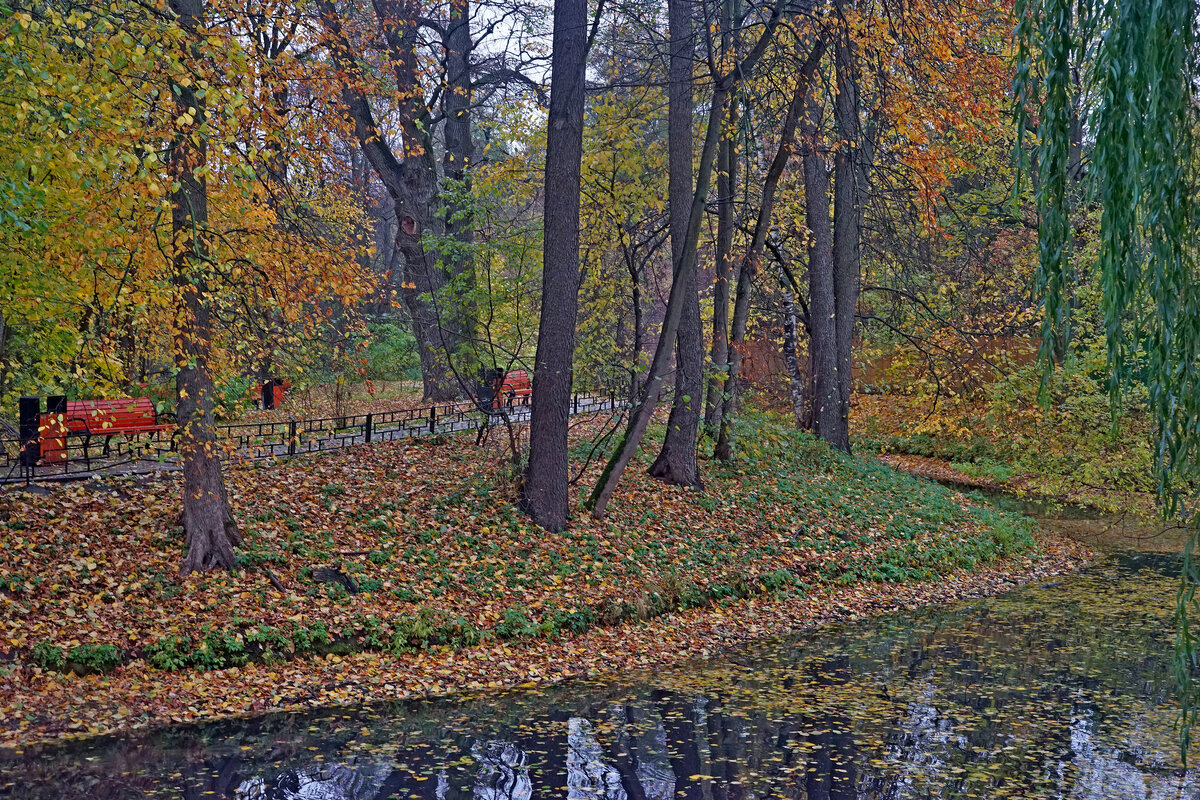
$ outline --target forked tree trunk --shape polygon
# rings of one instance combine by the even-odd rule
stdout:
[[[196,79],[187,86],[171,83],[180,117],[192,117],[193,123],[181,127],[172,144],[168,172],[177,188],[172,192],[172,213],[174,285],[178,295],[175,346],[178,403],[179,447],[183,471],[182,515],[187,551],[181,569],[182,574],[219,568],[231,569],[235,562],[234,547],[242,541],[227,498],[213,414],[214,389],[209,367],[212,339],[212,322],[207,279],[208,257],[206,230],[208,221],[206,180],[196,172],[206,165],[206,141],[195,133],[203,131],[205,106],[194,90]],[[198,58],[197,41],[204,14],[204,0],[171,0],[170,6],[188,37],[183,63],[192,65]]]
[[[821,152],[819,120],[815,120],[807,129],[807,150],[804,160],[804,177],[807,225],[809,229],[810,341],[814,385],[813,404],[813,431],[837,449],[848,450],[847,432],[842,420],[838,368],[835,291],[829,196],[830,182],[825,159]]]
[[[579,217],[587,32],[587,0],[555,0],[550,103],[545,171],[544,246],[542,301],[532,389],[532,414],[530,424],[530,452],[522,493],[522,505],[533,520],[547,530],[558,531],[566,526],[568,514],[568,428],[579,279]]]
[[[681,264],[682,306],[676,337],[675,391],[662,449],[649,470],[650,475],[670,484],[697,487],[701,485],[697,467],[696,446],[703,399],[703,348],[699,300],[696,280],[697,250],[688,246],[689,225],[693,195],[693,155],[692,140],[694,38],[691,0],[667,0],[670,42],[668,105],[669,192],[669,225],[673,260]]]
[[[457,297],[449,285],[471,261],[449,257],[443,260],[426,246],[425,232],[442,233],[446,222],[436,214],[438,186],[437,160],[432,137],[433,120],[423,93],[420,31],[421,9],[411,0],[374,0],[373,5],[387,47],[396,84],[398,102],[395,111],[402,136],[403,152],[397,158],[375,121],[354,51],[332,0],[317,0],[316,6],[328,39],[333,61],[344,78],[342,100],[364,154],[395,203],[397,221],[395,244],[404,261],[404,278],[400,294],[411,319],[418,348],[425,397],[438,401],[456,399],[461,391],[450,360],[455,350],[473,336],[475,325],[470,306]],[[469,127],[469,94],[463,109],[452,105],[456,125]],[[469,55],[469,46],[456,39],[446,47],[453,52],[450,62]],[[460,93],[454,102],[461,102],[461,86],[451,90]],[[459,35],[470,31],[455,27]],[[452,132],[461,146],[462,136]],[[467,13],[462,6],[455,13]]]

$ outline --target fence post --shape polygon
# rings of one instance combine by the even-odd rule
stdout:
[[[573,396],[573,409],[572,414],[576,416],[579,412],[579,395],[577,391]]]
[[[435,433],[436,429],[436,405],[430,406],[429,432],[431,435]]]
[[[21,396],[18,401],[20,450],[18,463],[27,468],[26,477],[31,476],[39,458],[40,452],[40,443],[39,422],[41,402],[41,398],[36,396]]]
[[[296,454],[297,444],[297,424],[296,420],[291,420],[289,423],[288,456],[293,456]]]
[[[367,413],[365,421],[365,425],[364,438],[365,442],[370,443],[372,440],[373,416],[371,413]]]

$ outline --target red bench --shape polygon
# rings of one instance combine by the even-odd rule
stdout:
[[[496,393],[493,408],[509,407],[520,404],[529,405],[532,392],[530,379],[528,373],[522,369],[506,373]]]
[[[160,423],[153,402],[148,398],[120,398],[109,400],[83,400],[67,401],[65,413],[54,412],[42,414],[39,427],[41,438],[41,458],[48,462],[61,462],[67,459],[66,439],[68,435],[83,436],[85,458],[88,458],[88,447],[92,436],[105,436],[104,451],[108,452],[111,436],[160,432],[174,429],[176,425]]]

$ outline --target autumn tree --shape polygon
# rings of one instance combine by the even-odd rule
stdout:
[[[674,394],[663,443],[658,456],[649,468],[651,475],[667,483],[693,487],[701,486],[696,457],[696,442],[703,405],[704,375],[702,330],[697,279],[697,248],[690,244],[690,219],[693,196],[693,76],[696,46],[694,31],[694,4],[688,0],[667,0],[669,42],[668,71],[668,202],[672,259],[678,266],[674,280],[680,280],[681,307],[675,337]],[[724,128],[724,115],[713,123]]]
[[[469,128],[469,76],[463,72],[470,54],[458,51],[472,43],[465,11],[459,7],[445,26],[427,20],[417,2],[382,0],[372,4],[375,29],[368,28],[369,34],[383,41],[394,82],[394,111],[401,137],[400,154],[395,154],[385,130],[380,127],[367,88],[367,77],[345,22],[359,20],[340,11],[331,0],[318,0],[317,7],[341,92],[342,105],[362,150],[396,205],[395,247],[403,256],[404,276],[401,293],[419,343],[425,396],[435,400],[458,397],[462,388],[452,372],[451,357],[456,349],[473,335],[474,321],[456,301],[449,287],[471,267],[457,252],[439,253],[428,246],[427,235],[444,233],[447,217],[455,227],[459,218],[452,210],[440,216],[438,159],[433,140],[437,105],[428,99],[421,37],[423,21],[435,26],[440,35],[446,65],[455,64],[454,86],[449,92],[451,141],[456,144],[447,154],[452,171],[466,170],[470,145]],[[470,225],[456,227],[461,237],[469,237]]]
[[[771,43],[777,28],[784,17],[785,5],[778,2],[754,24],[746,24],[741,31],[744,36],[753,30],[758,33],[752,44],[743,50],[745,56],[715,74],[703,144],[701,149],[689,214],[687,234],[679,258],[674,259],[671,284],[662,329],[646,379],[635,396],[627,427],[616,449],[603,470],[589,500],[594,515],[601,518],[619,480],[640,444],[661,395],[663,380],[686,304],[690,302],[687,292],[695,289],[694,280],[689,281],[689,272],[694,271],[701,223],[710,187],[714,163],[731,93],[754,69]],[[698,413],[701,406],[699,394],[692,399]]]
[[[803,41],[801,47],[807,47],[807,55],[795,71],[794,83],[778,135],[776,150],[764,177],[761,196],[749,243],[737,271],[737,287],[729,337],[727,376],[724,383],[725,395],[715,414],[718,427],[715,455],[724,460],[732,459],[732,421],[735,415],[741,368],[741,353],[746,340],[751,288],[762,261],[771,227],[779,184],[792,157],[797,130],[806,111],[813,108],[811,90],[812,82],[826,50],[825,40],[819,36],[813,42]],[[810,253],[810,275],[814,272]],[[806,180],[808,153],[806,152]]]
[[[306,225],[281,225],[278,209],[270,200],[272,148],[263,146],[280,128],[256,106],[262,74],[240,40],[245,31],[233,15],[204,3],[182,2],[163,14],[129,8],[115,17],[105,6],[18,13],[14,27],[32,34],[8,39],[17,56],[4,62],[9,75],[56,74],[53,82],[28,82],[16,125],[5,122],[6,141],[43,166],[51,191],[30,195],[25,224],[8,229],[13,252],[24,253],[55,288],[58,330],[71,332],[58,356],[66,370],[46,375],[44,389],[90,397],[127,394],[151,370],[174,381],[182,467],[183,527],[188,546],[183,572],[230,566],[239,536],[220,475],[224,446],[216,437],[214,408],[219,399],[218,384],[250,369],[256,352],[246,344],[266,309],[278,314],[297,341],[323,324],[327,303],[354,301],[372,288],[370,278],[360,273],[335,220],[339,210],[309,182],[314,158],[299,161],[289,196],[305,208]],[[19,276],[6,256],[0,266],[14,297],[36,298],[37,284]],[[64,116],[62,92],[94,103],[79,117]]]
[[[242,541],[229,504],[223,478],[213,416],[214,387],[209,365],[213,335],[207,272],[209,268],[208,225],[206,114],[199,69],[187,67],[203,56],[200,38],[205,12],[203,0],[172,0],[171,7],[183,32],[181,63],[187,69],[182,76],[173,79],[170,86],[178,112],[178,130],[169,150],[168,171],[174,187],[171,196],[172,240],[171,254],[179,298],[176,327],[177,417],[182,468],[183,520],[187,552],[182,568],[183,574],[217,568],[233,568],[235,556],[233,548]]]
[[[899,207],[917,229],[937,238],[936,207],[952,171],[965,165],[956,141],[994,141],[999,98],[994,88],[1004,78],[1003,59],[990,45],[1004,36],[1005,15],[1002,8],[953,6],[938,3],[876,4],[835,4],[812,20],[813,29],[828,48],[816,70],[814,87],[799,122],[798,149],[803,167],[779,174],[779,219],[760,217],[767,225],[766,238],[749,264],[755,273],[764,246],[775,262],[782,289],[761,285],[757,291],[786,294],[784,327],[795,416],[836,447],[848,450],[853,348],[863,275],[874,263],[863,261],[863,218],[870,214],[869,232],[894,229],[889,217]],[[743,331],[731,332],[729,397],[737,394]],[[753,282],[739,282],[734,312],[734,328],[738,328],[738,302],[749,304]],[[802,369],[796,355],[801,323],[806,336],[807,369]],[[731,455],[727,424],[716,448],[721,456]],[[870,283],[870,292],[889,291],[883,279]],[[876,186],[904,183],[886,195]],[[874,253],[887,253],[888,245],[873,241]],[[761,173],[765,185],[776,164]],[[910,254],[897,251],[890,259],[908,259]]]
[[[550,108],[547,123],[543,223],[544,234],[542,296],[533,381],[533,402],[528,463],[522,491],[522,505],[536,523],[552,532],[566,526],[568,511],[568,471],[567,426],[569,422],[579,278],[579,237],[581,165],[584,117],[584,84],[587,50],[587,0],[555,0]]]

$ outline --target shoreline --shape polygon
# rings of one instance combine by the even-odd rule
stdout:
[[[79,676],[15,666],[0,682],[0,699],[5,717],[19,722],[0,731],[0,753],[21,755],[25,748],[53,746],[85,738],[126,733],[142,734],[166,727],[317,708],[450,697],[468,693],[542,687],[577,678],[601,679],[710,659],[752,642],[801,633],[817,627],[1001,594],[1034,582],[1079,571],[1092,563],[1097,551],[1060,534],[1040,528],[1035,534],[1039,552],[996,561],[971,570],[957,570],[933,580],[898,583],[858,582],[846,586],[820,585],[807,595],[781,598],[763,594],[704,608],[672,612],[646,620],[594,628],[582,634],[489,643],[457,650],[438,648],[401,656],[372,653],[299,659],[272,666],[257,664],[212,671],[160,672],[137,660],[107,674]],[[245,688],[258,686],[266,679],[274,688],[271,694],[245,694]]]

